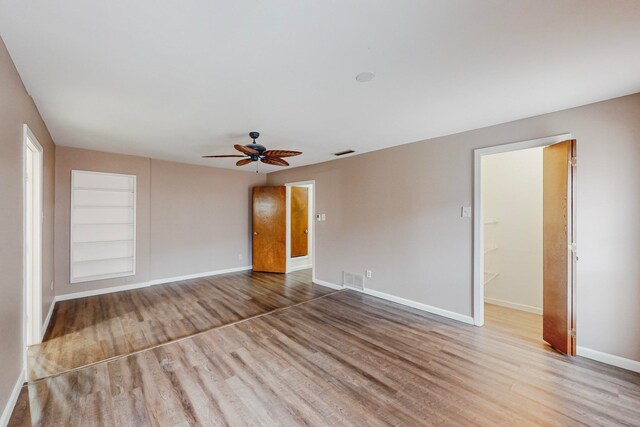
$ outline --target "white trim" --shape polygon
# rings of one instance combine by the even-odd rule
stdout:
[[[640,373],[640,361],[629,359],[614,355],[583,347],[577,345],[577,355],[593,360],[621,368]]]
[[[53,302],[52,300],[48,313],[42,326],[40,338],[41,342],[43,340],[51,318],[54,310],[56,300],[54,296]]]
[[[232,268],[212,271],[168,278],[158,279],[146,282],[137,283],[93,290],[73,293],[64,294],[56,296],[55,301],[62,301],[88,297],[142,288],[163,284],[193,279],[230,273],[251,270],[253,266],[243,266]]]
[[[341,285],[334,284],[329,282],[318,279],[313,279],[311,283],[327,287],[333,289],[337,290],[341,290],[345,289],[345,287]]]
[[[304,265],[292,267],[289,267],[287,271],[288,273],[296,271],[304,270],[312,268],[312,264],[308,264]]]
[[[572,135],[568,133],[542,138],[505,144],[484,148],[474,150],[474,184],[473,223],[473,317],[475,326],[482,326],[484,323],[484,250],[483,246],[484,242],[481,189],[482,189],[481,174],[482,156],[531,148],[542,147],[554,144],[568,139],[572,139]]]
[[[523,304],[515,303],[499,299],[485,297],[485,302],[491,304],[531,313],[542,315],[543,311],[541,307],[537,307]]]
[[[2,414],[0,418],[0,426],[5,427],[7,426],[16,404],[22,387],[24,385],[26,376],[23,368],[15,384],[11,394],[3,410]]]
[[[22,316],[21,322],[23,337],[23,366],[27,366],[27,346],[41,343],[40,335],[42,316],[42,282],[43,234],[42,230],[44,218],[44,149],[30,129],[27,124],[23,124],[22,159],[23,237],[23,281]],[[30,177],[32,182],[38,181],[38,185],[34,187],[37,191],[37,195],[32,195],[32,203],[31,210],[34,217],[31,218],[32,226],[31,234],[27,230],[27,209],[29,205],[26,197],[28,189],[26,163],[28,150],[33,153],[33,176]],[[31,272],[28,272],[27,259],[27,246],[32,248]],[[27,240],[30,235],[32,241],[27,245]]]
[[[231,273],[244,271],[251,270],[253,266],[243,266],[241,267],[237,267],[225,269],[193,274],[168,278],[160,279],[153,280],[148,282],[148,286],[152,286],[174,282],[187,280],[205,277]]]
[[[362,290],[353,288],[349,288],[349,289],[393,302],[410,307],[433,314],[469,324],[473,325],[474,321],[472,317],[425,304],[378,291],[367,289]]]
[[[343,289],[355,291],[413,308],[433,314],[454,320],[469,324],[474,324],[473,317],[443,309],[389,294],[369,289],[358,289],[335,284],[317,279],[313,279],[313,283],[338,290],[343,290]]]
[[[286,231],[287,235],[286,240],[286,272],[297,271],[290,267],[290,191],[289,187],[294,186],[311,186],[312,197],[311,198],[311,205],[308,207],[309,211],[309,216],[308,227],[310,228],[311,240],[311,257],[312,283],[316,282],[315,270],[316,260],[316,226],[315,222],[316,196],[316,180],[308,180],[286,183],[284,184],[286,188]]]

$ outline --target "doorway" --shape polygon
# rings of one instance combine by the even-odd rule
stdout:
[[[279,186],[254,187],[252,193],[252,220],[253,236],[252,241],[253,271],[257,272],[280,273],[292,273],[298,271],[300,277],[308,275],[311,280],[315,280],[315,229],[314,225],[315,187],[315,180],[289,183]]]
[[[575,212],[573,203],[575,183],[575,142],[569,134],[475,150],[474,214],[474,323],[480,327],[485,323],[485,311],[494,325],[501,322],[507,327],[519,326],[522,334],[526,331],[537,340],[543,340],[562,353],[575,355]]]
[[[27,125],[23,127],[23,157],[24,161],[23,170],[23,196],[24,228],[23,232],[24,244],[23,276],[24,280],[24,335],[25,347],[40,343],[42,338],[42,233],[43,211],[43,149]]]
[[[287,273],[300,270],[313,269],[313,261],[314,235],[313,231],[314,219],[314,182],[298,182],[286,184],[286,190],[287,208],[286,215],[287,219],[286,234],[287,232],[286,269]]]

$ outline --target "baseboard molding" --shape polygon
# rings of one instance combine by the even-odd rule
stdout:
[[[576,351],[577,355],[593,360],[621,368],[640,373],[640,361],[637,361],[606,353],[580,346],[577,346]]]
[[[147,282],[148,286],[152,286],[169,283],[180,281],[195,279],[205,277],[244,271],[251,270],[253,266],[244,266],[240,267],[211,271],[187,275],[172,277],[170,278],[158,279]]]
[[[41,331],[40,341],[42,341],[46,332],[52,315],[54,310],[56,300],[55,296],[53,300],[54,301],[52,301],[46,317],[44,321],[42,326]]]
[[[508,301],[497,299],[485,297],[484,299],[485,303],[488,303],[509,308],[527,312],[536,314],[540,315],[544,314],[542,308],[516,303],[513,303]]]
[[[251,270],[253,266],[242,266],[233,268],[211,271],[167,278],[159,279],[138,283],[118,286],[87,291],[57,295],[55,301],[62,301],[101,295],[118,292],[137,289],[152,286],[180,281],[231,273],[243,271]]]
[[[364,290],[354,289],[353,290],[383,299],[430,313],[472,325],[474,324],[473,317],[443,309],[396,296],[378,291],[364,288]]]
[[[309,265],[304,265],[292,267],[289,268],[287,272],[291,272],[308,269],[312,268],[312,264],[307,264]]]
[[[327,287],[333,289],[337,290],[341,290],[346,289],[341,285],[337,285],[332,283],[317,279],[313,279],[312,282],[315,284]]]
[[[16,383],[15,384],[11,394],[3,410],[2,414],[0,418],[0,427],[6,427],[8,424],[17,401],[22,387],[24,385],[26,376],[25,374],[25,370],[23,369],[20,374]]]
[[[347,289],[362,293],[413,308],[433,314],[448,318],[454,320],[473,325],[474,322],[472,317],[428,305],[382,292],[369,289],[358,289],[335,284],[317,279],[313,279],[313,283],[338,290]]]

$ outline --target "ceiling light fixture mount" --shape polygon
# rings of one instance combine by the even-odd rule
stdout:
[[[374,72],[370,72],[366,71],[367,72],[362,72],[357,75],[355,79],[357,81],[362,83],[371,81],[375,76]]]

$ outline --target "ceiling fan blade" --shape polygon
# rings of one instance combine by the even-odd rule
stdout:
[[[207,155],[205,156],[201,156],[204,158],[223,158],[236,157],[234,158],[241,157],[246,157],[243,155]]]
[[[283,159],[276,157],[271,157],[267,156],[260,159],[264,163],[279,166],[289,166],[289,163]]]
[[[236,161],[236,166],[242,166],[250,163],[254,161],[250,158],[246,158],[241,160],[240,159],[237,163]]]
[[[263,153],[263,154],[267,156],[276,157],[291,157],[295,156],[303,154],[301,153],[303,152],[288,150],[268,150]]]
[[[250,155],[257,155],[260,153],[259,152],[255,150],[248,147],[241,145],[237,144],[233,147],[237,150],[243,153]]]

